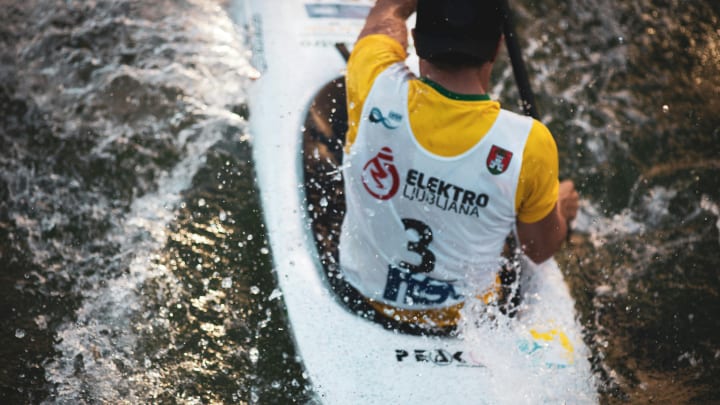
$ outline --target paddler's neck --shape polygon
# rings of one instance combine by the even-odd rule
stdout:
[[[468,67],[449,70],[445,69],[441,69],[424,59],[420,59],[419,67],[421,76],[430,80],[438,84],[444,88],[454,93],[465,95],[474,95],[487,94],[490,83],[490,77],[493,63],[486,63],[477,68]]]

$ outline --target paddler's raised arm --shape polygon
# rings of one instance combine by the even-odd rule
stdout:
[[[408,45],[408,37],[406,21],[415,11],[417,6],[417,0],[378,0],[369,13],[364,26],[359,36],[358,40],[366,36],[376,34],[383,34],[389,36],[399,42],[406,49]]]

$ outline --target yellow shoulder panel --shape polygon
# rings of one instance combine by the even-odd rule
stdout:
[[[527,223],[534,223],[544,218],[552,211],[557,201],[559,184],[558,179],[559,172],[557,147],[551,133],[542,123],[535,121],[533,125],[525,147],[522,166],[516,196],[516,210],[520,221]]]

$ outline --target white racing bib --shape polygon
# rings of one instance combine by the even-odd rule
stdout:
[[[343,170],[347,208],[340,239],[340,261],[342,272],[347,281],[367,297],[390,306],[407,309],[435,309],[458,304],[467,296],[481,292],[494,284],[504,240],[513,228],[516,220],[515,197],[525,144],[532,125],[532,119],[503,110],[487,134],[467,152],[451,158],[434,155],[418,144],[410,128],[407,97],[408,83],[413,77],[403,63],[393,65],[378,76],[365,103],[356,141],[344,158]]]

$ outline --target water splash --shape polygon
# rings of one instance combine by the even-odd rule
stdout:
[[[162,8],[161,4],[139,10],[129,3],[105,4],[94,12],[100,14],[78,26],[67,27],[63,34],[71,38],[107,35],[121,37],[120,55],[113,54],[111,49],[102,49],[109,60],[88,59],[93,65],[83,87],[66,86],[54,97],[87,100],[78,120],[67,120],[65,132],[84,125],[107,134],[88,151],[91,155],[117,160],[118,146],[129,145],[133,153],[147,156],[158,165],[140,163],[131,168],[141,180],[141,189],[132,188],[133,199],[126,214],[120,215],[106,236],[118,248],[109,265],[93,269],[77,287],[84,300],[72,321],[57,328],[59,360],[46,366],[48,379],[57,385],[52,400],[66,402],[82,400],[142,402],[156,394],[153,387],[163,387],[163,376],[150,359],[136,356],[140,334],[135,319],[143,314],[143,286],[147,280],[159,277],[169,279],[172,287],[173,273],[158,260],[157,252],[165,243],[169,235],[167,226],[173,219],[194,174],[204,165],[207,152],[220,141],[244,142],[248,139],[244,132],[244,119],[230,109],[240,103],[249,68],[239,36],[228,17],[217,4],[190,1],[179,7]],[[164,149],[155,149],[137,134],[149,131],[163,142]],[[204,324],[211,334],[221,337],[224,331],[209,324]],[[26,52],[31,54],[49,38],[44,37]],[[63,219],[51,218],[45,227],[52,227]],[[42,74],[56,76],[56,71],[44,69]],[[119,10],[130,11],[128,16],[114,15]],[[160,11],[163,18],[148,20]]]

